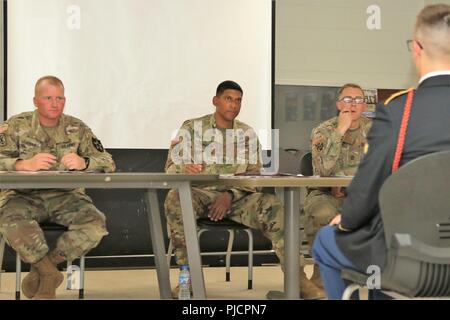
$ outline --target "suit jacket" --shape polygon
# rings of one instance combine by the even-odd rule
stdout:
[[[343,204],[341,227],[347,230],[336,229],[336,241],[338,246],[347,258],[364,271],[371,265],[376,265],[383,269],[385,264],[386,256],[386,247],[383,224],[378,203],[379,190],[386,178],[390,175],[402,117],[407,94],[396,98],[386,105],[377,105],[376,117],[368,136],[369,149],[347,191],[348,195]],[[431,153],[450,149],[450,75],[441,75],[426,79],[420,84],[415,93],[400,166],[420,156]]]

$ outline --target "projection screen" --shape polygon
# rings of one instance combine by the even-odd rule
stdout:
[[[260,135],[264,149],[270,145],[269,138],[260,133],[271,128],[271,0],[37,0],[8,0],[8,39],[7,43],[8,63],[7,116],[34,109],[32,101],[36,79],[44,75],[56,75],[64,81],[67,100],[65,113],[78,117],[91,127],[107,148],[154,149],[167,149],[171,137],[185,119],[197,117],[214,111],[212,100],[219,82],[230,79],[238,82],[244,89],[243,103],[239,119],[253,126]]]

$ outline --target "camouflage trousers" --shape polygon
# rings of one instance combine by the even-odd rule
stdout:
[[[0,210],[0,230],[7,242],[20,256],[23,261],[29,263],[35,263],[42,259],[49,250],[44,234],[39,225],[42,222],[52,222],[69,227],[68,231],[63,233],[57,240],[56,251],[59,255],[71,261],[85,254],[90,250],[98,245],[103,236],[108,234],[106,227],[106,216],[94,206],[91,199],[81,190],[35,190],[25,193],[8,190],[8,197],[2,203]]]
[[[320,228],[329,224],[334,217],[341,212],[342,209],[343,199],[338,199],[334,197],[329,193],[318,190],[312,190],[306,197],[303,209],[304,213],[304,220],[303,224],[305,227],[305,233],[309,244],[312,245],[315,237]]]
[[[259,229],[272,243],[273,248],[282,264],[284,260],[284,221],[283,208],[281,203],[274,195],[263,193],[252,193],[232,203],[231,212],[227,217],[232,220],[254,229]],[[184,265],[188,263],[187,253],[183,225],[181,209],[178,191],[174,189],[169,191],[165,201],[165,212],[170,234],[174,249],[176,262],[179,265]],[[208,205],[212,203],[222,192],[192,187],[193,208],[196,218],[207,217],[208,213]]]

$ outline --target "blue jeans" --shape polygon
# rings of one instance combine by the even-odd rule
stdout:
[[[312,253],[316,263],[319,265],[322,279],[326,293],[329,299],[337,300],[342,298],[342,295],[347,285],[341,277],[341,270],[346,268],[360,271],[351,261],[347,259],[338,247],[336,243],[335,234],[335,226],[327,226],[320,229],[315,238],[312,249]]]

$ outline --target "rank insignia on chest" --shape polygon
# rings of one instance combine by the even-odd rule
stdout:
[[[104,149],[101,142],[97,138],[93,137],[92,138],[92,143],[96,150],[98,150],[100,152],[104,152]]]

